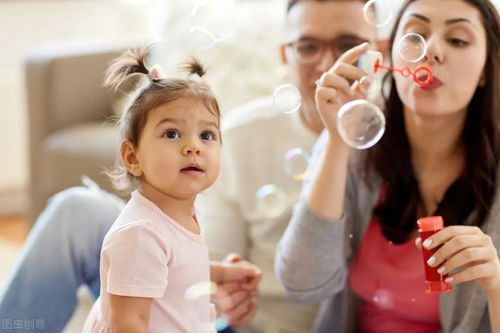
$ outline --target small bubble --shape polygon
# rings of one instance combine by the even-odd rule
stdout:
[[[305,179],[308,165],[310,157],[307,152],[300,148],[296,148],[291,150],[290,150],[285,154],[284,158],[284,162],[285,172],[296,180],[300,181]]]
[[[368,23],[377,27],[381,27],[386,25],[390,23],[392,19],[393,15],[393,9],[389,7],[388,1],[384,0],[369,0],[364,6],[363,10],[363,14],[365,19]]]
[[[257,209],[260,213],[269,218],[274,218],[279,216],[285,211],[286,201],[286,196],[283,190],[282,190],[277,186],[273,184],[266,184],[260,188],[256,193],[257,205]]]
[[[301,106],[301,102],[302,98],[299,90],[294,86],[290,84],[284,84],[275,89],[273,96],[273,101],[276,108],[281,112],[286,114],[293,113],[299,110]]]
[[[217,290],[217,286],[215,283],[211,282],[200,282],[202,283],[198,283],[191,286],[185,291],[184,295],[186,299],[191,300],[197,299],[199,297],[205,295],[211,295],[215,294]]]
[[[427,44],[424,38],[420,35],[416,33],[407,33],[402,37],[398,43],[399,54],[403,60],[410,62],[417,62],[421,60],[425,56],[427,52]]]
[[[380,308],[384,309],[388,309],[393,308],[394,305],[392,293],[390,291],[382,289],[378,289],[375,293],[372,298],[373,302]]]

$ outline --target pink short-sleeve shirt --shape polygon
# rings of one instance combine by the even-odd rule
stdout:
[[[101,288],[100,296],[88,316],[83,332],[113,332],[111,321],[110,294],[124,296],[153,298],[148,328],[150,333],[169,332],[212,332],[210,323],[213,318],[208,294],[193,298],[185,295],[187,289],[198,284],[205,284],[210,281],[208,251],[202,234],[195,234],[184,228],[165,214],[152,202],[135,190],[130,200],[105,237],[102,248],[100,268]]]

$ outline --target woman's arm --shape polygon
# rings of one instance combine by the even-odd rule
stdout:
[[[492,333],[500,333],[500,290],[499,290],[495,292],[490,292],[488,295],[488,305],[490,321],[491,326],[492,330]]]
[[[115,333],[148,333],[148,327],[150,312],[153,298],[133,297],[121,296],[110,294],[111,315],[112,325]]]
[[[321,301],[330,297],[344,288],[346,273],[346,259],[350,254],[345,242],[346,223],[355,212],[344,212],[344,208],[355,202],[356,190],[353,182],[348,185],[348,164],[350,148],[341,139],[336,127],[337,112],[342,105],[354,99],[365,98],[356,85],[351,86],[349,81],[356,81],[366,74],[352,64],[367,50],[367,43],[350,50],[340,57],[332,68],[321,76],[316,93],[316,105],[326,129],[316,144],[308,171],[312,182],[305,184],[303,189],[304,199],[297,204],[286,230],[278,246],[275,264],[275,269],[278,279],[289,297],[299,302],[310,303]]]

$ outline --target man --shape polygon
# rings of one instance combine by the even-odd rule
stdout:
[[[297,85],[302,95],[302,105],[297,113],[287,115],[277,112],[270,98],[258,100],[232,112],[223,124],[223,167],[219,181],[206,195],[200,195],[197,204],[198,218],[203,225],[212,259],[219,259],[231,252],[236,252],[261,267],[264,274],[258,313],[254,321],[240,331],[295,332],[309,332],[316,308],[308,308],[286,300],[274,276],[273,265],[275,247],[286,227],[294,203],[300,190],[300,183],[286,175],[283,168],[283,155],[292,148],[310,149],[323,128],[313,101],[315,82],[324,71],[328,70],[342,52],[366,40],[375,40],[375,28],[363,20],[363,0],[289,0],[286,30],[287,42],[281,46],[281,60],[289,67],[293,83]],[[99,255],[104,236],[123,206],[121,200],[97,188],[73,188],[57,194],[40,216],[31,233],[19,262],[8,283],[6,291],[0,298],[0,319],[42,320],[46,332],[60,332],[76,307],[76,289],[84,283],[98,296],[100,286],[99,273]],[[257,211],[255,193],[264,184],[276,184],[288,195],[285,210],[279,217],[269,218]],[[233,298],[238,300],[230,311],[232,326],[243,326],[251,321],[254,310],[247,296]],[[239,261],[239,257],[233,256],[230,261]]]
[[[298,112],[291,114],[281,113],[274,105],[271,97],[260,99],[232,111],[223,122],[223,160],[221,174],[215,185],[198,197],[197,206],[198,216],[206,235],[211,258],[218,259],[230,252],[238,253],[261,268],[263,275],[260,291],[259,307],[256,317],[249,326],[238,331],[245,332],[310,332],[316,308],[291,302],[284,297],[273,271],[275,249],[289,221],[294,203],[299,199],[301,183],[285,173],[284,155],[295,147],[309,152],[323,128],[314,103],[315,81],[334,64],[335,60],[345,51],[366,41],[375,41],[376,29],[364,21],[363,12],[364,1],[339,1],[289,0],[286,27],[286,41],[281,47],[281,57],[284,64],[288,65],[293,83],[299,88],[302,96],[302,104]],[[283,213],[275,217],[266,217],[266,212],[260,211],[256,192],[265,184],[274,184],[286,194]]]

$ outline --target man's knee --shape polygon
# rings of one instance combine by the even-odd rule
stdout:
[[[105,224],[110,226],[124,206],[124,202],[116,196],[99,189],[83,187],[73,187],[60,192],[53,196],[49,201],[48,205],[42,214],[39,219],[44,220],[55,227],[72,228],[79,228],[81,227],[92,228],[92,224]]]

